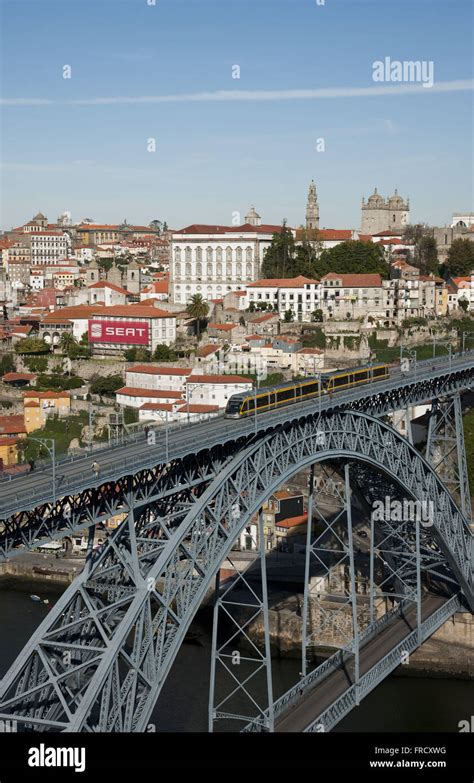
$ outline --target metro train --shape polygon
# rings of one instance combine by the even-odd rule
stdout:
[[[390,374],[388,364],[369,364],[360,367],[325,373],[323,372],[317,377],[312,377],[299,381],[290,381],[271,387],[261,389],[257,391],[248,391],[233,395],[228,401],[225,412],[226,418],[244,418],[255,414],[255,402],[257,413],[279,408],[324,395],[329,394],[361,384],[369,383],[387,378]]]

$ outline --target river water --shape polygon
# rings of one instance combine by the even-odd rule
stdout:
[[[400,731],[457,732],[459,721],[467,719],[472,715],[474,703],[474,681],[404,677],[390,677],[379,686],[343,721],[336,727],[335,731],[393,732]],[[151,719],[158,731],[172,731],[183,732],[207,730],[207,713],[210,661],[210,629],[204,624],[192,626],[201,634],[202,645],[187,643],[183,644],[171,671]],[[32,633],[61,594],[56,590],[22,582],[14,589],[6,588],[0,589],[0,678],[4,674]],[[277,659],[273,663],[275,697],[289,688],[298,679],[299,663],[296,659]],[[30,593],[37,593],[44,599],[49,599],[49,606],[30,600]]]

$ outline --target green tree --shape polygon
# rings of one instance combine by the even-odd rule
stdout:
[[[167,362],[176,361],[177,357],[175,351],[165,344],[158,344],[155,350],[153,356],[153,360],[161,362]]]
[[[465,312],[466,312],[469,306],[469,303],[467,299],[463,297],[459,299],[458,300],[458,306]]]
[[[36,373],[41,372],[46,372],[48,365],[48,358],[43,355],[33,356],[28,357],[24,359],[25,364],[30,372]]]
[[[312,321],[317,322],[322,322],[323,320],[323,310],[318,308],[319,309],[314,310],[311,315]]]
[[[424,235],[416,246],[415,253],[415,264],[423,274],[432,274],[437,272],[439,265],[437,247],[435,238],[431,235]]]
[[[66,331],[61,336],[59,344],[62,353],[67,356],[70,356],[70,352],[78,345],[76,338],[73,336],[72,332]]]
[[[449,250],[445,266],[445,270],[449,276],[453,277],[470,275],[474,268],[474,241],[467,239],[459,238],[454,240]]]
[[[46,354],[50,352],[50,347],[41,339],[34,337],[28,337],[18,341],[15,345],[15,352],[21,355],[26,355],[30,354],[37,355]]]
[[[284,322],[289,323],[293,322],[294,320],[294,314],[292,310],[290,309],[289,309],[285,311],[284,316]]]
[[[282,224],[282,232],[274,233],[271,244],[267,250],[262,264],[261,275],[262,278],[284,278],[294,276],[294,271],[296,252],[296,246],[294,237],[292,231],[286,226],[286,219]]]
[[[145,348],[140,346],[141,347],[133,347],[124,351],[124,357],[126,361],[133,362],[147,362],[151,361],[151,351]]]
[[[197,338],[200,339],[200,334],[201,322],[207,317],[209,310],[208,304],[204,300],[201,294],[193,294],[191,300],[187,306],[186,311],[192,318],[196,319],[197,331]]]
[[[14,357],[12,354],[4,354],[0,359],[0,377],[7,373],[15,371],[16,367]]]
[[[323,251],[316,260],[314,269],[316,277],[319,279],[330,272],[341,274],[379,273],[382,277],[388,277],[388,267],[382,246],[369,242],[349,240],[329,249]]]
[[[99,376],[94,378],[90,385],[90,392],[93,394],[97,394],[101,396],[112,396],[119,388],[123,386],[123,377],[117,374],[103,377]]]

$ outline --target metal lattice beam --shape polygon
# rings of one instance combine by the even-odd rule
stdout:
[[[340,459],[360,461],[388,475],[409,497],[433,503],[433,524],[428,533],[436,539],[469,604],[474,608],[472,561],[472,536],[469,526],[435,472],[414,447],[389,426],[365,414],[350,412],[329,412],[319,417],[310,417],[274,431],[239,454],[225,466],[197,500],[175,520],[168,537],[162,535],[163,526],[150,519],[146,505],[134,509],[133,498],[129,497],[129,519],[116,530],[104,550],[68,589],[43,622],[0,684],[0,717],[17,720],[18,729],[31,727],[80,731],[144,731],[155,702],[187,630],[217,572],[237,536],[272,493],[292,475],[315,462]],[[146,533],[156,533],[160,546],[155,546]],[[66,666],[58,651],[72,653]]]

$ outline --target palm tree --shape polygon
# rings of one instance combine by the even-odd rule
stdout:
[[[191,300],[187,306],[186,311],[190,316],[196,319],[197,325],[197,338],[200,339],[200,330],[201,320],[205,319],[209,311],[209,307],[206,301],[204,301],[201,294],[193,294]]]
[[[59,343],[61,350],[63,354],[68,354],[72,347],[77,345],[77,341],[71,332],[64,332],[61,336]]]

